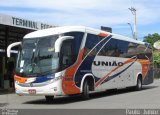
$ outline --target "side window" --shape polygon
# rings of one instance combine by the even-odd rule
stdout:
[[[90,55],[95,56],[97,53],[99,48],[98,46],[97,47],[95,47],[100,42],[101,38],[98,35],[88,34],[86,39],[86,38],[85,51],[84,51],[84,58],[92,49],[94,50],[91,52]],[[95,47],[95,48],[94,47]],[[93,48],[94,48],[94,49]]]
[[[128,45],[129,49],[128,47],[128,52],[125,57],[130,58],[136,55],[137,44],[133,43],[129,43],[129,47]]]
[[[71,40],[65,40],[62,45],[61,47],[60,56],[60,70],[63,70],[68,67],[72,65],[76,62],[79,52],[81,44],[84,34],[83,32],[69,32],[62,34],[65,36],[72,36],[75,38]]]
[[[112,38],[102,49],[99,54],[100,56],[104,56],[119,57],[126,57],[128,50],[128,46],[129,42],[116,39]]]
[[[129,58],[134,57],[132,56],[137,56],[138,59],[147,59],[147,56],[150,60],[152,56],[152,51],[150,47],[148,47],[147,51],[146,48],[148,46],[143,45],[143,44],[129,43],[129,49],[126,57]]]
[[[152,46],[151,48],[150,43],[148,47],[148,43],[146,46],[147,48],[145,52],[145,54],[150,60],[151,62],[153,57],[152,56]]]
[[[115,39],[111,39],[108,44],[107,46],[107,43],[105,48],[106,52],[106,55],[109,56],[118,57],[119,55],[117,44],[118,41]]]
[[[117,44],[119,55],[119,57],[121,57],[125,58],[128,53],[129,43],[130,42],[126,41],[118,40],[118,44]]]
[[[74,44],[72,44],[74,48],[74,53],[73,51],[74,55],[74,58],[77,59],[77,55],[78,56],[81,44],[84,34],[83,32],[70,32],[63,34],[66,36],[73,36],[74,38],[72,43]]]
[[[98,55],[103,56],[107,56],[118,57],[119,55],[117,44],[118,41],[116,39],[112,39],[107,43],[106,44],[101,50]]]
[[[74,63],[75,62],[74,53],[73,45],[71,44],[73,44],[73,40],[67,40],[63,42],[60,53],[60,60],[61,70],[62,70],[68,67]]]
[[[141,45],[141,44],[137,46],[137,55],[138,59],[146,59],[145,53],[145,49],[146,49],[145,45]]]

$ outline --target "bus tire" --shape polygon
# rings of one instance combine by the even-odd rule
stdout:
[[[45,96],[46,102],[52,102],[54,100],[54,96]]]
[[[81,95],[83,99],[89,99],[89,87],[88,82],[89,81],[85,80],[83,86],[83,90]]]
[[[137,82],[135,89],[138,91],[142,89],[142,81],[141,77],[138,77]]]

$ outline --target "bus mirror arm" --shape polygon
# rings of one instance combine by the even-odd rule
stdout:
[[[21,45],[21,42],[17,42],[10,44],[7,48],[7,57],[10,58],[11,50],[12,48],[16,46]]]
[[[74,39],[74,37],[72,36],[65,36],[58,38],[56,42],[55,43],[55,52],[60,52],[60,51],[62,44],[65,40]]]

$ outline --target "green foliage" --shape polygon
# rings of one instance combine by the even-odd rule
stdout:
[[[160,52],[154,52],[153,55],[154,59],[154,63],[160,64]]]
[[[160,40],[160,35],[157,33],[153,33],[155,34],[148,34],[148,36],[145,36],[143,41],[146,42],[150,43],[153,48],[154,52],[153,53],[153,58],[155,67],[160,67],[160,52],[157,51],[153,46],[153,45],[156,41]]]
[[[153,33],[155,34],[148,34],[148,36],[145,36],[143,41],[146,42],[150,43],[152,46],[153,48],[153,44],[157,41],[160,40],[160,35],[157,33]]]

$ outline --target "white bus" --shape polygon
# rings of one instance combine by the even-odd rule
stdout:
[[[11,48],[15,46],[20,45],[17,61],[14,79],[15,81],[15,90],[18,95],[41,95],[45,96],[47,101],[53,100],[53,96],[68,95],[81,94],[83,98],[89,98],[89,91],[100,91],[110,89],[117,89],[130,87],[134,87],[138,90],[142,89],[142,85],[146,85],[153,82],[153,74],[152,51],[151,46],[147,43],[142,42],[129,38],[119,35],[87,27],[79,26],[66,26],[64,27],[59,27],[36,31],[28,34],[23,38],[22,42],[14,43],[8,46],[7,53],[8,57],[10,57],[10,52]]]

